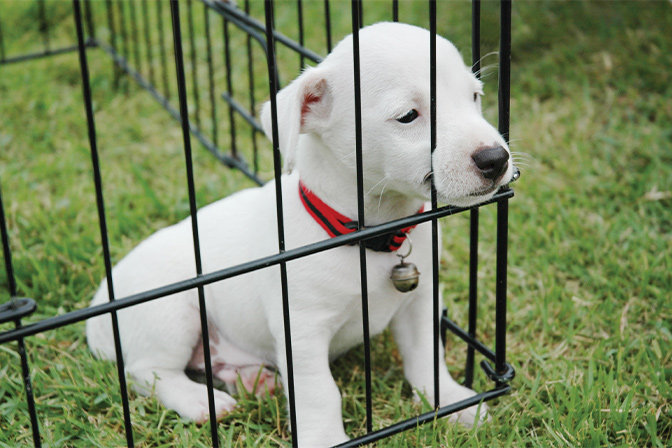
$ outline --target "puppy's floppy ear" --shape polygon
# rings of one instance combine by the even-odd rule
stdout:
[[[279,91],[276,98],[278,122],[279,148],[284,158],[284,170],[290,173],[294,166],[296,149],[299,134],[312,132],[321,133],[330,117],[332,105],[332,96],[327,79],[319,68],[307,68],[302,74],[286,87]],[[271,105],[270,101],[262,105],[261,120],[264,131],[268,138],[272,140],[272,122]]]

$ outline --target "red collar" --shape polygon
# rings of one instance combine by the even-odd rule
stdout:
[[[299,180],[299,195],[304,206],[308,212],[332,238],[333,237],[354,232],[358,229],[358,223],[341,214],[326,204],[312,192],[306,188],[303,183]],[[405,228],[365,240],[364,243],[366,247],[375,251],[390,252],[398,250],[405,240],[407,235],[415,226],[410,226]],[[424,206],[417,212],[420,213],[424,210]]]

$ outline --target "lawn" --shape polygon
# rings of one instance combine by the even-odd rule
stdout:
[[[520,154],[522,175],[510,204],[509,297],[507,356],[517,371],[512,393],[491,403],[492,421],[470,431],[441,420],[377,444],[386,447],[550,447],[570,446],[665,447],[672,445],[672,44],[672,3],[665,1],[636,2],[520,1],[514,3],[510,148]],[[0,66],[0,186],[8,222],[19,293],[37,300],[39,310],[24,323],[85,308],[104,273],[77,54],[68,54]],[[180,126],[142,89],[125,76],[116,81],[110,58],[100,49],[88,50],[112,256],[116,261],[149,234],[189,214]],[[124,446],[125,440],[115,365],[94,360],[86,346],[83,322],[27,338],[31,370],[44,445],[56,447]],[[218,425],[223,447],[290,446],[284,397],[239,396],[239,407]],[[373,342],[374,429],[429,410],[413,403],[391,336],[385,333]],[[209,427],[189,424],[151,399],[130,393],[135,445],[145,447],[210,446]],[[0,447],[31,446],[32,440],[15,343],[0,345]],[[441,283],[452,320],[467,325],[468,219],[464,214],[445,219]],[[38,30],[39,3],[0,0],[1,59],[41,49],[43,40]],[[494,345],[494,206],[481,209],[480,336],[488,345]],[[362,350],[354,350],[334,364],[335,377],[343,393],[346,431],[353,436],[365,432]],[[194,159],[198,202],[200,206],[254,183],[218,163],[209,152],[195,145]],[[497,122],[497,4],[483,2],[482,44],[486,117]],[[439,33],[454,41],[466,59],[470,61],[470,2],[439,1]],[[51,48],[72,44],[75,35],[70,2],[46,2]],[[327,51],[322,29],[322,2],[305,1],[306,39],[321,56]],[[296,3],[281,1],[276,6],[276,26],[295,39]],[[223,148],[231,129],[223,104],[215,127],[206,119],[211,111],[205,102],[200,113],[208,136],[216,129]],[[348,32],[350,3],[331,0],[335,41]],[[425,2],[400,2],[400,20],[427,25]],[[389,2],[367,1],[364,5],[365,23],[392,18]],[[464,346],[454,339],[445,354],[456,378],[463,377]],[[297,75],[301,60],[289,51],[279,51],[282,82]],[[102,2],[93,7],[100,38],[110,38]],[[259,138],[261,176],[270,177],[269,145]],[[215,43],[216,84],[224,84],[221,37]],[[265,67],[257,66],[257,103],[267,96]],[[233,61],[245,58],[244,40],[234,34]],[[199,96],[208,97],[207,72],[197,73]],[[0,303],[8,300],[6,272],[0,268]],[[241,135],[241,152],[250,160],[252,139]],[[203,27],[202,5],[195,5],[196,28]],[[253,14],[262,19],[263,4],[253,1]],[[480,373],[474,385],[481,389],[490,385]],[[247,80],[244,66],[235,68],[236,79]],[[243,102],[246,80],[235,88]],[[167,6],[163,11],[167,34],[170,25]],[[182,2],[183,28],[189,22]],[[204,55],[205,40],[195,41]]]

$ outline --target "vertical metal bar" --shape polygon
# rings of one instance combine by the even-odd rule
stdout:
[[[112,266],[110,253],[101,175],[99,162],[93,105],[84,37],[80,4],[80,0],[73,0],[75,22],[78,39],[79,58],[82,80],[83,95],[87,120],[88,137],[90,146],[100,230],[101,234],[101,243],[103,251],[109,301],[115,301],[112,273]],[[124,366],[123,354],[118,325],[117,313],[113,311],[111,315],[119,381],[123,408],[126,439],[129,448],[134,446],[127,387]]]
[[[84,9],[85,17],[89,39],[95,39],[95,30],[91,2],[87,0],[84,4]]]
[[[332,48],[332,41],[331,22],[330,7],[329,0],[324,0],[324,6],[325,22],[327,42],[327,53],[331,52]]]
[[[0,62],[4,62],[6,58],[6,54],[5,51],[3,33],[1,20],[0,22]]]
[[[23,338],[19,338],[17,342],[20,359],[25,392],[31,424],[33,439],[33,443],[34,447],[41,447],[41,442],[39,428],[39,424],[30,374],[30,370],[28,362],[28,357],[24,340]],[[22,327],[21,319],[16,319],[14,322],[17,329]]]
[[[116,52],[117,48],[117,38],[115,21],[114,16],[114,9],[113,4],[111,0],[107,0],[105,4],[107,13],[108,27],[110,31],[110,45]],[[121,70],[117,64],[113,62],[114,79],[113,86],[115,90],[119,87],[119,84],[121,76]]]
[[[474,338],[476,334],[478,303],[478,255],[479,233],[479,208],[474,208],[470,210],[470,242],[469,275],[469,302],[468,333]],[[472,0],[472,70],[476,77],[480,78],[480,11],[481,7],[480,0]],[[473,382],[475,349],[469,345],[467,347],[467,356],[465,370],[465,386],[471,388]]]
[[[399,7],[398,0],[393,0],[392,4],[393,12],[393,20],[394,22],[398,22],[399,20]]]
[[[128,35],[126,25],[125,11],[124,4],[124,0],[117,0],[116,3],[118,7],[119,17],[120,31],[122,43],[122,54],[124,58],[128,61],[129,60],[128,45]]]
[[[358,230],[364,229],[365,223],[363,173],[361,92],[359,38],[361,10],[361,0],[352,0],[352,22],[354,77],[355,122],[356,136],[357,197],[358,203]],[[372,432],[373,423],[372,410],[371,363],[368,295],[366,252],[364,241],[359,241],[362,314],[365,369],[366,413],[366,425],[368,433]]]
[[[511,0],[501,0],[500,25],[499,85],[499,95],[498,93],[499,106],[498,129],[506,141],[509,141],[510,102],[510,82],[511,60]]]
[[[203,6],[204,14],[207,58],[208,68],[209,86],[211,117],[212,139],[214,146],[218,148],[218,132],[216,108],[214,74],[211,36],[210,29],[209,10],[208,6],[204,4]]]
[[[507,303],[506,299],[507,289],[508,224],[508,199],[498,200],[497,211],[497,244],[496,277],[496,351],[495,367],[498,373],[506,371],[506,323]],[[499,113],[498,128],[503,137],[509,141],[510,105],[511,36],[511,0],[502,0],[500,6],[500,57],[499,80]]]
[[[162,74],[164,90],[164,95],[168,103],[170,100],[170,84],[168,78],[168,73],[166,51],[165,38],[163,24],[163,16],[162,7],[163,1],[156,1],[157,9],[157,18],[159,37],[160,57],[162,70]]]
[[[303,7],[302,0],[297,0],[298,20],[299,43],[302,48],[304,47],[304,26],[303,11]],[[305,58],[302,53],[300,56],[300,65],[299,69],[302,70],[305,62]]]
[[[192,7],[193,0],[188,0],[187,5],[188,16],[189,34],[191,64],[192,78],[192,92],[194,99],[194,105],[195,121],[199,129],[201,128],[200,111],[200,90],[198,87],[198,75],[197,52],[195,42],[195,30]]]
[[[2,197],[2,192],[0,189],[0,236],[2,239],[3,249],[3,253],[10,297],[13,298],[17,296],[17,288],[13,266],[10,246],[9,245],[9,236],[6,224],[6,218],[4,213],[4,209]]]
[[[189,123],[186,86],[182,44],[182,38],[179,14],[179,7],[178,0],[170,0],[173,31],[174,52],[179,103],[185,158],[192,232],[196,273],[198,277],[202,275],[202,266],[197,215],[197,208],[191,146],[191,137]],[[198,286],[198,294],[205,368],[210,419],[209,421],[213,447],[219,447],[217,428],[217,415],[215,407],[214,392],[206,305],[204,287]]]
[[[359,28],[362,28],[364,22],[363,13],[363,0],[359,0],[358,3],[358,8],[359,20],[358,18],[359,24]]]
[[[46,17],[45,4],[45,0],[39,0],[38,2],[40,26],[40,31],[42,35],[43,39],[44,49],[45,47],[45,53],[50,53],[50,45],[49,28],[48,23]]]
[[[133,42],[134,50],[134,59],[136,67],[136,71],[139,73],[142,73],[141,61],[140,56],[140,40],[138,37],[138,27],[136,9],[136,1],[130,1],[130,12],[131,30],[131,34]]]
[[[472,0],[472,71],[479,80],[481,76],[480,67],[480,24],[481,4],[481,0]]]
[[[476,334],[478,303],[478,253],[479,231],[479,209],[475,208],[470,211],[470,241],[469,276],[469,299],[468,322],[468,333],[474,338]],[[465,371],[465,386],[471,388],[473,383],[474,369],[474,360],[475,352],[473,347],[468,344]]]
[[[156,88],[156,84],[154,74],[152,44],[150,37],[150,29],[148,9],[148,3],[150,3],[146,1],[141,2],[142,7],[142,11],[144,26],[144,33],[147,63],[149,71],[149,76],[150,82],[153,88]]]
[[[278,88],[277,71],[274,36],[273,35],[273,0],[265,0],[265,18],[267,46],[267,62],[269,77],[270,101],[271,105],[272,125],[273,157],[275,180],[278,238],[279,253],[283,253],[285,249],[284,225],[281,174],[282,169],[279,148],[279,139],[277,105],[277,100],[276,96]],[[298,433],[296,415],[295,390],[292,347],[291,340],[291,325],[288,292],[286,262],[280,263],[284,331],[287,368],[287,381],[288,387],[287,396],[290,414],[290,425],[292,433],[292,446],[296,448],[298,444]]]
[[[110,31],[110,44],[112,48],[116,51],[116,28],[114,20],[114,9],[112,6],[112,0],[106,0],[105,4],[106,8],[106,14],[108,23],[108,27]],[[116,63],[115,66],[116,68]]]
[[[22,373],[26,398],[31,424],[33,439],[33,443],[35,447],[41,447],[40,431],[32,385],[28,360],[24,339],[20,337],[17,342],[18,346],[18,352],[20,357]],[[0,236],[2,240],[4,260],[10,296],[10,300],[14,301],[17,294],[17,287],[13,268],[11,251],[1,191],[0,192]],[[14,323],[17,329],[22,326],[20,319],[15,319]]]
[[[439,276],[439,264],[440,250],[438,242],[438,218],[432,218],[432,260],[433,270],[432,274],[433,290],[433,348],[434,406],[437,410],[440,406],[439,372],[440,348],[440,305]],[[430,33],[430,133],[432,169],[433,173],[433,154],[437,146],[436,105],[437,98],[436,77],[437,64],[436,57],[437,34],[436,23],[436,0],[429,0]],[[436,210],[438,206],[437,193],[433,175],[432,179],[431,198],[432,210]]]
[[[223,32],[225,56],[225,63],[227,86],[227,92],[229,97],[233,98],[233,77],[231,65],[230,43],[229,32],[229,22],[225,17],[223,20]],[[237,139],[235,119],[235,115],[233,107],[229,104],[228,113],[229,111],[230,137],[231,153],[233,157],[237,157]]]
[[[508,199],[503,199],[497,202],[497,244],[496,267],[496,326],[495,349],[496,355],[495,364],[495,368],[498,373],[502,373],[506,371],[506,325],[507,303],[506,299],[507,287],[508,220]]]
[[[188,0],[187,4],[188,20],[188,25],[190,48],[191,67],[192,77],[192,92],[194,100],[194,111],[195,121],[198,128],[201,129],[200,114],[200,98],[198,86],[198,76],[195,41],[194,30],[194,24],[192,6],[192,0]]]
[[[246,40],[248,64],[248,82],[250,106],[249,110],[254,118],[256,115],[256,105],[255,96],[254,77],[252,45],[252,36],[247,32]],[[258,150],[257,133],[253,127],[250,131],[253,145],[253,171],[255,175],[259,173],[259,163]],[[245,11],[249,16],[250,10],[250,4],[249,0],[246,0],[245,5]]]

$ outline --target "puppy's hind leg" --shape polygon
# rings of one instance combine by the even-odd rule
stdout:
[[[175,411],[182,417],[200,423],[205,423],[210,417],[207,387],[188,378],[183,369],[161,369],[153,368],[130,371],[131,376],[136,382],[135,387],[138,392],[147,395],[153,393],[166,407]],[[237,401],[226,393],[214,388],[215,412],[218,419],[233,409]]]
[[[144,305],[126,316],[124,348],[127,373],[131,376],[135,390],[144,395],[154,395],[168,408],[174,410],[184,418],[201,423],[209,419],[208,391],[205,385],[194,382],[186,375],[185,370],[196,349],[202,344],[200,319],[197,306],[193,296],[184,294],[170,297],[159,303],[154,301]],[[220,416],[232,410],[236,402],[230,395],[218,390],[214,390],[216,416]]]
[[[258,366],[248,366],[241,368],[238,372],[242,384],[248,392],[252,392],[259,396],[263,396],[267,390],[270,395],[275,395],[276,385],[276,377],[275,373],[262,365]]]

